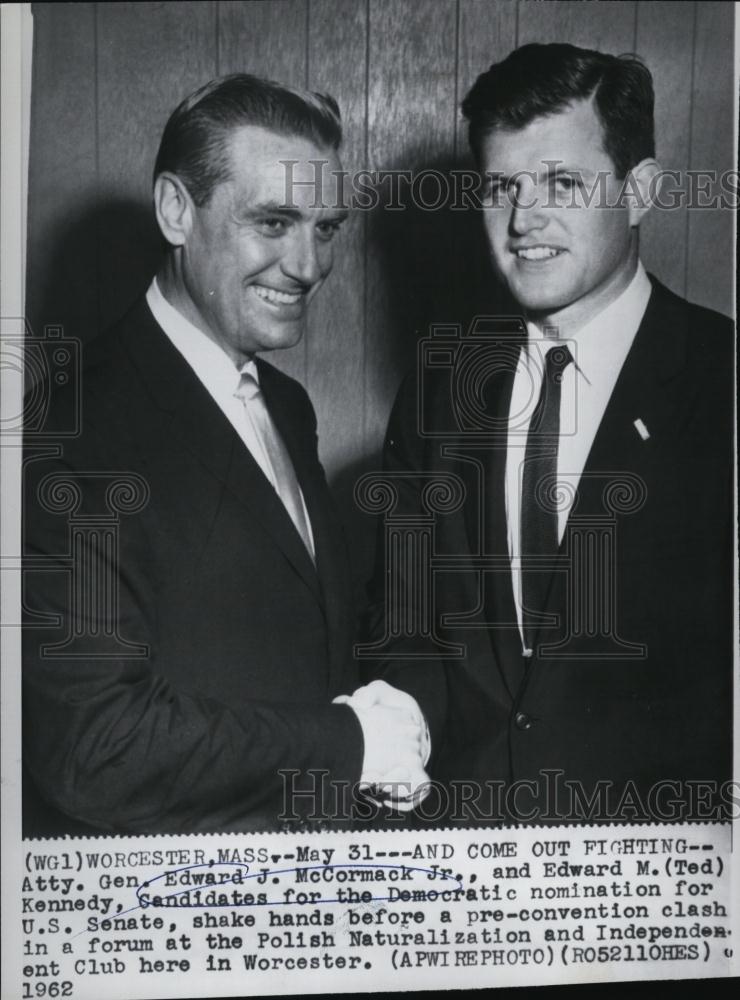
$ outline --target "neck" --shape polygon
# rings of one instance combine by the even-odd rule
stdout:
[[[214,335],[210,326],[188,293],[185,281],[175,252],[170,251],[166,256],[156,276],[157,283],[163,296],[171,306],[193,326],[225,352],[237,368],[241,367],[245,361],[252,360],[251,356],[241,356],[221,339]]]
[[[170,251],[166,256],[156,276],[157,283],[162,294],[171,306],[206,335],[209,335],[206,325],[186,291],[184,281],[174,253]]]

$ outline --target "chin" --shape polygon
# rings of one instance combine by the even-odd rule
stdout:
[[[528,282],[524,285],[516,282],[509,285],[510,292],[518,303],[526,310],[534,312],[543,312],[554,311],[564,308],[576,297],[572,289],[567,289],[562,286],[556,288],[551,284],[549,288],[544,281],[538,282]]]
[[[568,304],[558,297],[539,296],[535,295],[519,294],[516,290],[512,290],[512,295],[520,306],[529,313],[554,313]]]
[[[303,333],[303,327],[289,331],[282,331],[273,335],[264,336],[258,350],[261,351],[282,350],[289,349],[296,346],[301,341]]]

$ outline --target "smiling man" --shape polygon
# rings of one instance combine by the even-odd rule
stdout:
[[[640,160],[630,168],[630,185],[625,185],[625,173],[620,176],[602,141],[602,125],[595,97],[575,101],[557,113],[539,117],[517,130],[499,123],[477,139],[480,165],[494,198],[483,217],[496,270],[514,298],[540,328],[555,324],[563,334],[577,329],[613,302],[628,287],[637,270],[637,227],[649,206],[649,199],[659,167],[650,154],[653,145],[639,132],[633,141]],[[466,104],[471,115],[476,97],[474,90]]]
[[[437,643],[428,640],[427,661],[409,665],[401,642],[384,675],[415,693],[433,726],[432,776],[460,785],[449,800],[452,817],[465,823],[505,817],[538,821],[718,818],[731,770],[732,628],[732,328],[729,319],[680,299],[645,271],[639,257],[639,226],[650,206],[659,171],[654,155],[652,79],[640,60],[554,44],[524,46],[480,76],[462,104],[486,192],[483,219],[495,269],[523,318],[507,322],[507,338],[447,346],[452,373],[439,363],[419,373],[424,397],[411,382],[402,389],[388,430],[385,469],[402,475],[396,518],[421,509],[408,473],[417,471],[422,487],[436,471],[454,475],[464,491],[464,503],[437,517],[435,544],[449,567],[435,579]],[[479,405],[478,421],[461,422],[472,401]],[[456,644],[467,655],[453,659]]]
[[[27,573],[24,673],[24,759],[28,769],[26,833],[260,830],[299,820],[347,822],[356,783],[381,784],[387,775],[422,782],[422,721],[413,700],[381,683],[356,692],[351,589],[343,538],[318,458],[315,414],[303,388],[257,355],[295,346],[302,338],[307,308],[331,270],[335,235],[346,213],[335,208],[341,125],[334,100],[242,74],[212,81],[182,102],[166,124],[154,170],[154,205],[166,248],[162,267],[143,298],[116,327],[87,347],[81,385],[81,433],[64,438],[74,394],[56,393],[45,427],[52,448],[28,464],[25,518]],[[318,191],[316,163],[323,164]]]

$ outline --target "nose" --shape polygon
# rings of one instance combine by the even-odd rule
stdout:
[[[285,248],[285,252],[281,261],[281,267],[284,274],[295,281],[308,286],[313,285],[327,274],[331,267],[332,260],[330,247],[321,245],[317,239],[313,226],[296,226],[292,235]]]
[[[525,235],[530,232],[544,227],[548,219],[543,201],[543,195],[538,186],[531,178],[526,177],[521,180],[512,196],[512,210],[510,220],[511,231],[516,235]]]

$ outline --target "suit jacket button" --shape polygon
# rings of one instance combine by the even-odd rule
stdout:
[[[530,729],[532,725],[531,717],[527,714],[522,712],[518,712],[515,717],[514,721],[517,728],[522,731]]]

